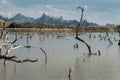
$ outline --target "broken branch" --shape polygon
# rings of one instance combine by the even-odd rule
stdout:
[[[47,65],[47,58],[48,60],[47,53],[41,48],[40,48],[44,54],[45,56],[45,62]]]

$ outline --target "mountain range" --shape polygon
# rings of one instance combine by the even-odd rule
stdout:
[[[80,22],[76,20],[64,20],[62,16],[58,17],[53,17],[52,15],[52,17],[48,15],[47,16],[44,12],[42,16],[36,19],[29,17],[27,17],[23,15],[20,13],[17,14],[13,17],[8,19],[8,22],[12,23],[13,22],[30,22],[43,23],[56,24],[61,24],[72,25],[76,25]],[[86,26],[98,26],[98,24],[90,22],[86,21],[88,20],[83,20],[81,24],[81,25]],[[4,20],[6,18],[1,15],[0,18],[0,19]]]

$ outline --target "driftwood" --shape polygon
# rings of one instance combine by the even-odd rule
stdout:
[[[47,58],[47,54],[40,46],[41,51],[44,53],[45,57],[45,62],[47,65],[48,56]]]

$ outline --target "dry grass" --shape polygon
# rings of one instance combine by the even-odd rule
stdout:
[[[65,28],[6,28],[10,31],[36,31],[34,32],[39,31],[54,31],[55,32],[60,31],[64,31],[68,32],[75,31],[75,27],[67,28],[69,27]],[[117,28],[115,27],[107,27],[103,26],[89,27],[82,27],[84,26],[80,27],[79,31],[82,32],[117,32]]]

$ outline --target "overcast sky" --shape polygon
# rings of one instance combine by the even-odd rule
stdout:
[[[36,18],[41,17],[42,14],[45,13],[51,16],[55,16],[60,17],[58,16],[63,16],[63,18],[68,20],[69,19],[73,20],[74,19],[79,20],[80,14],[81,11],[76,9],[76,7],[80,5],[81,6],[85,8],[84,15],[84,19],[88,20],[88,21],[97,23],[98,24],[103,25],[107,23],[116,24],[120,24],[120,0],[0,0],[0,15],[4,15],[5,17],[9,17],[9,18],[14,16],[15,14],[20,13],[26,16]]]

